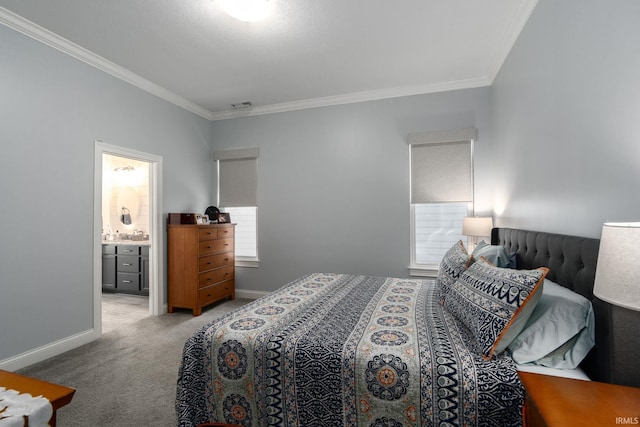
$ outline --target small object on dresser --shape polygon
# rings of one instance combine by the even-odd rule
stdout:
[[[168,213],[168,224],[196,224],[196,214],[192,213]]]
[[[217,216],[217,222],[220,223],[229,223],[231,222],[230,215],[229,213],[218,213]]]
[[[217,221],[217,214],[221,211],[215,206],[211,206],[207,207],[204,213],[209,216],[208,217],[211,223],[216,223]]]

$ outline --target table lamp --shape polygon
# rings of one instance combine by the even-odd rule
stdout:
[[[593,293],[599,299],[607,303],[606,308],[601,315],[610,317],[611,331],[596,331],[596,340],[606,340],[606,345],[599,344],[609,352],[609,368],[612,376],[606,380],[615,383],[640,387],[640,332],[638,328],[640,324],[640,223],[605,223],[603,227],[597,263]]]
[[[471,240],[468,244],[468,248],[470,253],[473,251],[478,242],[478,237],[490,237],[493,226],[492,217],[465,217],[463,220],[462,234],[471,237]]]

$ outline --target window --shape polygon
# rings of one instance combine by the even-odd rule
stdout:
[[[415,265],[432,266],[437,269],[445,252],[461,239],[466,247],[466,236],[462,235],[463,218],[468,216],[468,203],[431,203],[413,205],[415,234]]]
[[[257,207],[226,207],[222,209],[229,213],[233,223],[236,223],[235,248],[236,257],[241,258],[257,258]]]
[[[464,129],[460,130],[414,134],[409,136],[411,176],[410,180],[411,192],[411,248],[410,275],[435,276],[443,256],[454,243],[462,239],[466,246],[467,239],[462,234],[463,219],[473,212],[473,142],[476,138],[476,129]]]
[[[257,220],[257,168],[258,148],[249,149],[242,149],[219,151],[214,152],[214,159],[217,163],[218,179],[218,205],[222,211],[230,213],[231,221],[236,224],[235,245],[236,266],[258,267]]]

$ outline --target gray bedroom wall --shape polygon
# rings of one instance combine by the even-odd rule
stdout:
[[[640,2],[633,0],[600,1],[568,0],[561,1],[541,0],[537,6],[502,68],[492,88],[493,108],[492,130],[495,144],[495,207],[498,225],[596,237],[600,237],[603,221],[640,221],[640,200],[637,196],[637,186],[640,181],[640,11]]]
[[[315,272],[328,272],[407,277],[409,262],[409,149],[406,141],[408,133],[471,127],[479,128],[479,140],[476,146],[476,193],[478,213],[490,213],[491,199],[490,147],[491,141],[488,128],[489,114],[489,88],[407,97],[213,122],[214,150],[257,146],[260,150],[258,162],[258,231],[260,268],[237,268],[237,288],[270,291],[304,274]]]
[[[163,157],[164,212],[199,210],[209,202],[213,169],[210,159],[212,134],[210,122],[5,27],[0,27],[0,240],[0,362],[93,328],[93,221],[94,139]]]

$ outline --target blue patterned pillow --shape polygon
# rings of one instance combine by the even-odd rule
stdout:
[[[520,332],[533,311],[542,294],[542,282],[549,270],[543,267],[533,270],[517,270],[495,267],[484,258],[471,265],[452,286],[445,298],[445,307],[473,333],[482,349],[482,355],[485,360],[489,360],[504,350]]]
[[[446,252],[441,262],[438,273],[438,282],[440,289],[441,300],[443,304],[445,296],[449,291],[451,287],[460,276],[468,267],[471,261],[471,258],[468,254],[461,240],[460,240]]]

